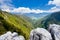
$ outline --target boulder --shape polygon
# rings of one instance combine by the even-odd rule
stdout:
[[[8,32],[7,33],[0,36],[0,40],[12,40],[12,34],[11,36],[12,33],[10,31]]]
[[[26,39],[22,36],[17,36],[19,35],[15,32],[11,33],[10,31],[0,36],[0,40],[24,40]]]
[[[48,29],[50,32],[52,36],[53,40],[60,40],[60,25],[54,24],[50,24]]]
[[[33,29],[30,34],[30,40],[52,40],[51,34],[45,29],[43,28],[36,28],[38,29]]]

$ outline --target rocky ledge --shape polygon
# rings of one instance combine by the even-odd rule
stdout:
[[[32,30],[30,34],[30,39],[28,40],[60,40],[60,25],[52,24],[50,24],[47,30],[43,28],[37,28]],[[12,33],[10,31],[8,32],[7,33],[0,36],[0,40],[24,40],[26,39],[22,36],[20,35],[19,37],[18,34],[16,32]]]
[[[43,28],[41,28],[33,29],[30,34],[30,40],[60,40],[60,25],[52,24],[50,24],[47,30]]]
[[[8,32],[7,33],[0,36],[0,40],[25,40],[23,36],[20,35],[19,37],[18,34],[16,32],[12,33],[10,31]]]

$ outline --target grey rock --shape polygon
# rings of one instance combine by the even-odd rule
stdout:
[[[20,40],[25,40],[25,38],[24,37],[20,35],[20,37],[19,35]]]
[[[36,28],[38,29],[33,29],[30,34],[30,40],[52,40],[51,34],[45,29],[43,28]]]
[[[10,31],[0,36],[0,40],[24,40],[26,39],[22,36],[17,36],[19,35],[15,32],[11,33]]]
[[[37,28],[32,30],[30,34],[30,40],[60,40],[60,25],[52,24],[50,24],[48,28],[48,30],[47,30],[43,28]],[[10,31],[0,36],[0,40],[25,40],[25,39],[21,34],[19,37],[18,33],[15,32],[11,33]]]
[[[52,24],[50,24],[48,29],[50,32],[52,36],[53,40],[60,40],[60,25]]]

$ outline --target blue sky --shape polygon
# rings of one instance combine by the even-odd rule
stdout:
[[[12,3],[16,8],[21,7],[27,7],[33,9],[31,8],[36,9],[47,10],[51,8],[52,7],[54,7],[54,5],[47,5],[50,0],[12,0],[13,2]]]
[[[52,7],[54,6],[52,5],[47,6],[49,5],[45,5],[47,4],[49,0],[44,1],[46,0],[13,0],[13,3],[12,3],[15,7],[19,8],[17,7],[27,7],[35,9],[39,9],[46,10],[51,8]]]
[[[58,0],[0,0],[0,9],[3,9],[1,10],[9,12],[22,13],[40,13],[47,12],[47,13],[51,12],[55,12],[60,11],[60,1]]]

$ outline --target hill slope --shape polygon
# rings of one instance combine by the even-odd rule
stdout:
[[[15,32],[16,32],[20,35],[23,35],[26,39],[27,40],[28,40],[30,31],[32,28],[32,24],[23,18],[21,17],[19,17],[15,15],[11,14],[7,12],[4,12],[0,10],[0,35],[3,34],[8,31]]]
[[[60,26],[60,12],[57,12],[50,14],[47,16],[43,18],[38,20],[35,24],[35,26],[40,27],[42,27],[47,28],[49,24],[59,24]]]

